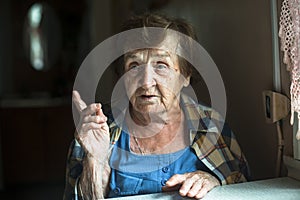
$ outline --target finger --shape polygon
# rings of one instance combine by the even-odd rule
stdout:
[[[101,129],[102,125],[103,124],[97,124],[99,123],[90,122],[92,123],[87,123],[83,124],[81,129],[80,134],[82,134],[86,133],[91,130],[97,130]]]
[[[179,191],[179,192],[182,196],[186,196],[187,194],[190,190],[194,184],[194,183],[198,181],[199,177],[195,175],[191,177],[186,179],[186,181],[184,181]]]
[[[211,189],[207,184],[203,184],[202,188],[198,191],[198,195],[197,193],[195,197],[198,199],[203,198]]]
[[[102,108],[102,104],[99,103],[95,106],[97,106],[96,115],[102,116],[106,116],[105,115],[103,112]]]
[[[178,191],[181,186],[182,185],[176,185],[171,187],[167,186],[163,186],[162,189],[163,192]]]
[[[98,123],[105,123],[107,121],[107,117],[103,116],[93,116],[89,115],[84,117],[83,118],[82,123],[88,123],[92,122],[100,124]]]
[[[182,183],[186,180],[186,176],[181,174],[177,174],[173,175],[166,183],[166,186],[171,187]]]
[[[74,90],[72,94],[73,94],[72,96],[72,100],[74,103],[78,111],[80,112],[86,108],[87,107],[86,103],[82,100],[79,93],[77,92],[79,91]]]
[[[102,105],[100,104],[96,104],[96,115],[103,115],[102,108],[101,110]]]
[[[101,113],[100,111],[99,113],[99,107],[101,107],[101,104],[97,103],[92,103],[94,104],[91,104],[88,106],[83,110],[82,111],[82,115],[86,116],[94,114]],[[102,115],[98,115],[101,116],[105,116],[104,114],[100,114]]]
[[[195,181],[190,190],[188,191],[187,196],[190,197],[194,197],[199,194],[199,192],[203,186],[203,179],[198,179],[200,180]]]

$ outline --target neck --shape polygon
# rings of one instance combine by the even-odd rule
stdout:
[[[176,107],[171,108],[173,109],[166,110],[162,112],[150,113],[142,113],[135,110],[130,105],[129,111],[130,112],[126,114],[126,122],[131,131],[135,130],[134,131],[139,133],[140,134],[136,137],[143,137],[141,138],[149,137],[153,135],[159,134],[162,130],[171,126],[178,125],[180,122],[182,114],[182,111],[179,105]]]
[[[181,109],[179,105],[180,104],[170,107],[172,108],[167,109],[167,107],[165,110],[158,112],[140,112],[134,109],[130,103],[129,110],[129,112],[130,116],[134,122],[136,124],[140,126],[146,126],[152,123],[160,123],[165,124],[172,123],[172,121],[177,121],[177,118],[179,118],[181,114]]]
[[[131,140],[130,144],[131,148],[135,153],[148,154],[154,154],[169,153],[174,152],[180,150],[189,145],[188,138],[188,134],[184,134],[186,131],[184,116],[182,112],[179,116],[168,123],[163,125],[159,131],[155,132],[147,128],[140,128],[140,126],[137,128],[133,128],[132,126],[128,126],[131,134]]]

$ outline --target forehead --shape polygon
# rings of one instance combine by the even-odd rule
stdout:
[[[132,51],[125,54],[124,56],[125,60],[132,59],[138,59],[153,58],[168,59],[172,59],[176,57],[178,57],[172,53],[169,52],[164,50],[158,49],[140,49],[138,50]]]
[[[176,53],[177,54],[180,53],[180,46],[181,48],[180,42],[180,38],[177,33],[165,31],[159,34],[161,34],[162,35],[158,35],[154,38],[161,38],[156,40],[158,41],[154,41],[150,40],[152,41],[146,44],[150,45],[147,48],[147,45],[144,47],[140,49],[134,50],[128,50],[132,48],[130,47],[141,46],[137,44],[135,43],[140,43],[141,41],[137,39],[132,41],[132,40],[126,42],[125,47],[125,58],[130,58],[149,54],[149,56],[163,57],[177,57]],[[148,40],[148,39],[142,37],[141,40],[149,41]],[[144,35],[148,35],[146,32],[145,34],[141,34]]]

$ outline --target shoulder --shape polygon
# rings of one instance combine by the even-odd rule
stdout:
[[[186,119],[194,125],[193,129],[197,129],[201,128],[206,130],[211,129],[210,131],[217,131],[216,128],[218,128],[218,132],[222,130],[225,123],[225,121],[222,115],[218,112],[212,108],[210,107],[197,102],[195,100],[188,96],[182,93],[181,98],[181,104],[182,108],[184,111]]]
[[[189,96],[185,94],[181,94],[181,106],[188,111],[193,114],[195,114],[199,117],[203,118],[205,117],[214,118],[219,119],[217,118],[223,119],[219,113],[215,110],[212,108],[201,103],[197,102],[192,98]]]
[[[217,148],[226,147],[236,149],[237,143],[236,138],[233,132],[229,126],[225,121],[222,115],[218,112],[212,108],[196,102],[187,95],[183,95],[181,99],[183,109],[185,113],[185,116],[187,120],[190,131],[191,136],[190,136],[193,140],[193,144],[196,143],[201,146],[203,142],[212,149]]]

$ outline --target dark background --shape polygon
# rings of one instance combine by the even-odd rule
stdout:
[[[56,49],[57,59],[53,60],[49,68],[43,71],[37,71],[31,66],[24,41],[27,13],[31,6],[38,1],[30,0],[1,0],[0,5],[0,161],[0,199],[61,199],[64,186],[65,166],[68,147],[72,139],[75,128],[72,117],[71,92],[76,74],[83,60],[94,47],[113,34],[118,32],[121,22],[132,13],[141,13],[145,11],[159,11],[169,15],[184,18],[191,22],[197,30],[200,43],[209,53],[219,68],[225,85],[227,96],[227,121],[233,129],[244,152],[249,162],[254,180],[270,178],[275,177],[275,170],[277,146],[276,131],[275,125],[265,123],[264,112],[262,101],[262,90],[273,89],[273,73],[270,2],[258,0],[209,0],[189,0],[185,1],[173,0],[102,0],[67,0],[63,1],[53,0],[42,1],[52,8],[58,20],[55,26],[47,26],[45,35],[54,37],[53,42],[59,37],[60,48]],[[109,68],[101,80],[104,84],[100,85],[100,94],[99,100],[105,102],[109,100],[114,81],[114,71]],[[292,130],[286,118],[283,122],[286,141],[285,155],[292,155]],[[200,81],[193,85],[201,102],[209,103],[206,86]],[[282,89],[284,94],[289,95],[289,78],[284,65],[282,65]]]

